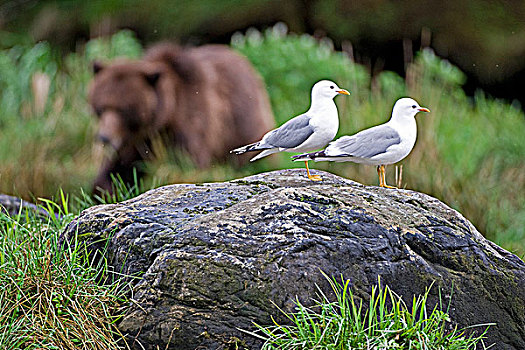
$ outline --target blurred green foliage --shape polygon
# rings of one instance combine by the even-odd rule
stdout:
[[[233,32],[251,27],[265,28],[281,21],[288,24],[293,32],[325,35],[333,39],[337,48],[351,42],[358,62],[364,62],[374,69],[382,69],[383,65],[401,73],[411,50],[431,45],[441,57],[447,57],[460,66],[469,76],[469,92],[476,86],[483,86],[494,95],[518,100],[525,106],[524,88],[525,62],[522,55],[525,49],[525,1],[462,0],[421,1],[405,0],[371,0],[363,1],[341,0],[203,0],[199,1],[179,0],[116,0],[94,1],[72,0],[13,0],[0,2],[0,48],[8,47],[30,37],[35,41],[47,40],[65,50],[72,50],[80,42],[126,28],[132,28],[147,45],[162,40],[178,40],[183,43],[227,42]],[[410,51],[403,52],[402,48],[410,47]]]
[[[270,96],[277,125],[304,111],[309,107],[311,86],[319,79],[330,79],[352,92],[350,96],[336,97],[341,120],[339,135],[350,134],[388,120],[395,99],[409,95],[432,112],[418,117],[418,140],[412,153],[404,161],[402,178],[394,181],[395,167],[388,167],[388,183],[400,182],[402,186],[433,195],[460,211],[490,239],[521,256],[525,253],[525,117],[520,110],[506,103],[486,96],[480,91],[474,98],[467,97],[461,88],[466,78],[461,71],[429,50],[417,53],[413,63],[408,66],[406,79],[386,70],[372,79],[366,69],[341,52],[335,52],[329,39],[317,40],[310,36],[289,34],[282,24],[261,32],[254,30],[232,36],[232,47],[250,60],[264,79]],[[93,142],[95,120],[86,101],[86,92],[91,76],[91,61],[95,59],[110,59],[120,56],[135,58],[142,54],[142,46],[131,32],[124,31],[107,38],[91,40],[83,47],[61,60],[45,42],[30,46],[18,46],[0,53],[0,191],[28,197],[50,197],[60,186],[68,193],[78,192],[80,187],[89,188],[100,162],[100,154]],[[157,159],[149,164],[147,181],[161,183],[220,181],[278,168],[301,167],[301,164],[291,162],[288,154],[272,156],[239,169],[220,164],[206,170],[196,169],[186,158],[172,155],[169,150],[156,147]],[[377,184],[377,175],[374,167],[350,164],[313,163],[312,168],[324,169],[369,185]],[[37,71],[49,76],[50,86],[45,111],[41,114],[35,113],[35,97],[30,82]]]
[[[329,39],[319,41],[308,35],[300,35],[288,34],[285,24],[278,24],[263,34],[254,29],[250,30],[244,35],[237,33],[232,37],[231,46],[242,53],[253,63],[265,80],[267,89],[270,95],[274,113],[278,124],[282,124],[290,118],[307,110],[310,103],[310,88],[318,81],[324,79],[334,80],[339,86],[350,90],[353,97],[365,94],[370,84],[370,75],[364,67],[350,61],[344,53],[334,51],[333,45]]]
[[[98,39],[90,40],[85,46],[84,59],[90,62],[96,60],[107,60],[122,57],[133,59],[141,58],[143,51],[142,45],[138,41],[132,31],[127,30],[123,30],[106,39]],[[75,57],[74,55],[69,57]]]
[[[4,115],[15,116],[21,112],[21,108],[31,100],[31,80],[34,73],[39,72],[45,73],[52,82],[57,72],[57,67],[56,60],[48,43],[43,42],[32,46],[16,46],[7,50],[0,51],[0,89],[2,93],[0,101]]]

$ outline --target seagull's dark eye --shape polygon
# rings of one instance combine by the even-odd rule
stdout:
[[[330,89],[334,89],[334,86],[330,86]]]
[[[412,105],[412,108],[415,109],[416,107],[416,105]]]

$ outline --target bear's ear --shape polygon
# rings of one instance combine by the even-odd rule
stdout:
[[[99,73],[101,70],[105,68],[105,66],[102,62],[98,61],[94,61],[92,64],[92,68],[93,72],[95,75]]]
[[[151,86],[155,87],[156,84],[161,74],[160,72],[156,71],[157,72],[146,73],[145,76],[147,81]]]
[[[188,83],[192,83],[195,82],[197,77],[196,72],[198,71],[195,66],[195,62],[191,58],[186,55],[181,54],[172,58],[171,65],[174,70],[182,80]]]

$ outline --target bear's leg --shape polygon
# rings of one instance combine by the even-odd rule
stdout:
[[[92,191],[94,194],[103,195],[106,193],[113,194],[115,189],[113,179],[117,179],[117,181],[121,181],[128,187],[135,185],[136,179],[140,179],[144,175],[142,158],[136,148],[137,147],[128,147],[125,152],[124,150],[120,150],[115,158],[111,158],[105,159],[93,184]]]

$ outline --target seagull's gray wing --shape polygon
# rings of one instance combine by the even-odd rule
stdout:
[[[339,156],[349,156],[363,158],[370,158],[380,154],[385,153],[388,148],[401,142],[398,132],[391,127],[386,125],[380,125],[363,131],[351,136],[344,136],[333,142],[328,146],[329,150],[325,153],[329,154],[337,152]]]
[[[309,122],[311,118],[306,114],[302,114],[290,120],[278,128],[270,132],[264,142],[275,147],[286,148],[293,148],[299,146],[305,141],[314,133],[314,129],[310,126]]]

